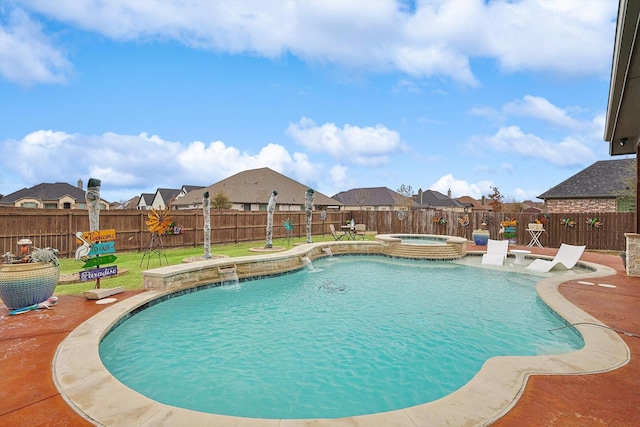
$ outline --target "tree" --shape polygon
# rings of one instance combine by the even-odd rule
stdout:
[[[618,200],[618,211],[622,210],[625,211],[633,211],[636,207],[637,183],[638,183],[636,175],[636,166],[637,158],[634,162],[630,162],[627,169],[621,179],[622,184],[624,185],[624,189],[618,192],[617,196]]]
[[[402,184],[397,190],[396,192],[403,196],[401,199],[395,202],[398,205],[404,210],[411,210],[413,203],[413,190],[410,185]]]
[[[367,190],[359,189],[357,190],[356,190],[354,194],[354,198],[356,203],[359,207],[360,210],[363,210],[366,205],[369,198],[369,193]]]
[[[503,211],[507,212],[516,213],[524,211],[524,205],[520,202],[516,201],[515,198],[511,197],[506,197],[502,206]]]
[[[489,204],[492,208],[493,212],[500,212],[502,208],[503,195],[502,195],[497,187],[490,187],[492,191],[492,193],[488,195],[489,203],[488,201]]]
[[[211,203],[211,207],[215,209],[227,209],[231,208],[232,205],[227,195],[222,190],[218,192],[214,198]]]
[[[402,184],[396,191],[403,196],[411,198],[413,195],[413,190],[411,186],[409,185]]]

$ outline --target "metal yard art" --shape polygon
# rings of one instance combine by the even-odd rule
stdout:
[[[149,244],[143,255],[140,264],[141,267],[146,256],[147,258],[147,266],[148,268],[150,259],[153,254],[157,254],[161,265],[163,255],[167,264],[168,264],[168,260],[164,251],[164,248],[161,235],[168,234],[174,225],[171,215],[169,214],[171,207],[171,203],[167,209],[153,209],[148,215],[148,219],[146,223],[148,229],[151,234]]]

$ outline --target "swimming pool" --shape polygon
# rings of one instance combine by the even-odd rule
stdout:
[[[145,292],[129,296],[106,308],[87,320],[70,332],[57,349],[52,364],[53,378],[62,398],[80,414],[94,424],[110,426],[169,425],[222,425],[280,427],[284,424],[281,420],[236,417],[195,411],[165,404],[152,399],[124,385],[106,370],[99,354],[100,343],[113,327],[143,308],[161,301],[171,292],[189,292],[202,283],[203,278],[213,282],[218,275],[218,268],[228,266],[230,261],[221,259],[211,261],[168,266],[144,272]],[[584,340],[584,347],[577,351],[562,354],[537,356],[500,356],[489,359],[472,379],[456,391],[435,401],[398,410],[338,419],[298,419],[287,423],[298,426],[313,427],[328,425],[451,425],[485,426],[500,418],[516,403],[530,375],[594,374],[613,370],[625,365],[630,359],[629,349],[617,333],[601,327],[588,327],[585,323],[601,323],[569,302],[558,292],[558,286],[572,277],[541,274],[535,288],[541,300],[570,323],[575,323]],[[289,270],[294,264],[301,268],[300,256],[308,256],[314,260],[329,246],[334,254],[361,253],[384,253],[386,243],[369,241],[310,243],[296,246],[285,252],[256,256],[234,258],[240,278]],[[611,268],[587,262],[582,264],[591,269],[580,278],[589,279],[616,274]],[[479,264],[480,257],[470,256],[462,260]]]
[[[176,297],[141,311],[110,332],[100,345],[100,354],[106,367],[124,384],[160,402],[193,410],[244,417],[282,419],[337,418],[396,410],[433,401],[449,394],[467,383],[490,357],[506,355],[528,356],[565,353],[583,347],[582,339],[569,328],[553,333],[548,331],[565,325],[538,298],[534,287],[540,276],[486,269],[463,263],[400,260],[377,256],[352,256],[314,261],[314,269],[242,283],[239,288],[216,287]]]

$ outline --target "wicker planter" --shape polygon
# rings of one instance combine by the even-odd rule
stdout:
[[[0,298],[9,309],[21,308],[40,303],[52,296],[59,279],[59,267],[51,263],[39,263],[7,264],[0,264]]]

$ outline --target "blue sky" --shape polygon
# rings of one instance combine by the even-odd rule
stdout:
[[[614,0],[516,1],[454,0],[450,1],[338,0],[319,1],[89,0],[4,0],[0,10],[0,195],[45,182],[102,180],[101,197],[119,202],[156,189],[211,184],[246,169],[269,167],[327,195],[355,188],[384,186],[396,191],[402,185],[479,198],[496,185],[508,201],[530,200],[598,160],[610,159],[603,135],[618,2]]]

